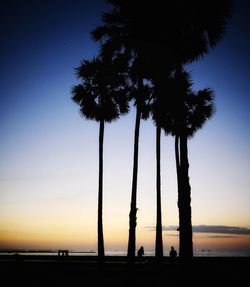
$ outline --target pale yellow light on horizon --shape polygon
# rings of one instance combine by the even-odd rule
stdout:
[[[12,206],[7,208],[7,204],[1,209],[0,224],[0,248],[25,248],[50,249],[65,248],[75,250],[97,250],[97,210],[91,206],[82,209],[77,204],[75,208],[71,208],[73,204],[64,204],[57,206],[48,204],[46,211],[39,204],[31,210],[26,211],[24,207]],[[106,250],[127,250],[129,224],[128,219],[128,208],[124,209],[117,207],[111,208],[105,208],[104,215],[104,237]],[[194,248],[198,249],[209,248],[249,248],[250,244],[250,235],[228,235],[221,236],[217,234],[204,234],[194,233]],[[142,204],[138,214],[138,223],[136,232],[137,248],[142,245],[148,250],[154,250],[155,242],[155,231],[145,228],[147,226],[153,226],[155,217],[154,210],[150,210],[148,205],[144,206]],[[178,250],[178,232],[164,231],[163,237],[165,253],[173,244]]]

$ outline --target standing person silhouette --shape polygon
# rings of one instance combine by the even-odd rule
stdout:
[[[177,255],[177,253],[173,246],[171,246],[171,250],[170,250],[169,254],[171,258],[175,258]]]

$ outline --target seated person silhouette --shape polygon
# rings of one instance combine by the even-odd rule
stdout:
[[[144,248],[142,245],[139,250],[137,252],[138,257],[142,257],[144,254]]]
[[[175,258],[177,255],[177,253],[173,246],[171,246],[171,250],[170,250],[169,254],[171,258]]]

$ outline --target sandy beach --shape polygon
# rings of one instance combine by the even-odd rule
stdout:
[[[8,282],[7,286],[76,286],[81,284],[83,286],[135,286],[166,286],[171,283],[172,284],[185,282],[199,285],[203,284],[232,283],[237,284],[245,282],[249,276],[250,257],[196,257],[186,264],[180,262],[179,258],[172,262],[169,257],[165,257],[161,264],[157,264],[153,257],[144,257],[142,262],[137,261],[132,268],[126,262],[126,257],[122,256],[108,256],[104,264],[98,264],[96,256],[70,256],[64,260],[60,259],[56,256],[18,256],[2,255],[0,258],[0,275],[3,282]]]

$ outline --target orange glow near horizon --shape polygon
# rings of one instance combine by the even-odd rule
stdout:
[[[84,251],[89,250],[96,250],[97,248],[96,231],[89,229],[88,232],[81,232],[74,230],[62,230],[58,229],[42,230],[38,231],[25,229],[27,230],[6,231],[5,233],[1,232],[0,237],[0,249],[49,249],[55,249],[66,248],[72,250],[80,250]],[[216,250],[250,250],[250,235],[242,235],[207,233],[194,233],[193,237],[194,249],[197,250],[207,249]],[[111,232],[111,230],[107,230],[105,237],[105,250],[126,250],[127,246],[128,232],[120,229],[115,232]],[[138,230],[137,241],[137,247],[143,245],[146,250],[154,250],[155,231]],[[167,233],[163,232],[164,250],[165,255],[168,255],[168,251],[173,244],[178,251],[178,233],[173,231],[168,231]]]
[[[29,201],[21,202],[20,205],[7,202],[0,211],[0,249],[57,249],[64,248],[79,251],[97,250],[97,221],[96,198],[92,198],[88,206],[81,201],[71,200],[59,201],[58,205],[55,201],[38,202],[33,206]],[[120,201],[114,201],[110,207],[106,204],[104,210],[104,233],[105,249],[110,251],[115,250],[127,251],[128,231],[128,202]],[[198,250],[205,249],[227,249],[234,250],[243,249],[250,250],[250,235],[207,233],[193,233],[194,249]],[[141,200],[136,233],[136,239],[137,247],[143,245],[146,250],[154,251],[155,243],[155,231],[145,226],[154,226],[154,221],[151,219],[155,217],[155,210],[151,203],[153,199],[150,198],[144,202]],[[163,231],[164,254],[168,255],[169,250],[172,245],[178,250],[179,240],[177,231]],[[177,209],[170,213],[175,217],[177,213]],[[163,214],[163,219],[171,217]],[[164,226],[169,225],[169,222],[163,222]],[[194,221],[197,225],[197,218],[196,216]],[[114,200],[112,197],[108,202]],[[171,208],[166,209],[170,212]],[[229,224],[225,221],[225,225]]]
[[[207,233],[194,233],[193,240],[195,246],[199,249],[204,248],[204,246],[208,246],[210,250],[211,249],[219,249],[217,250],[230,249],[238,250],[245,249],[250,249],[250,235],[235,234],[227,234]]]

